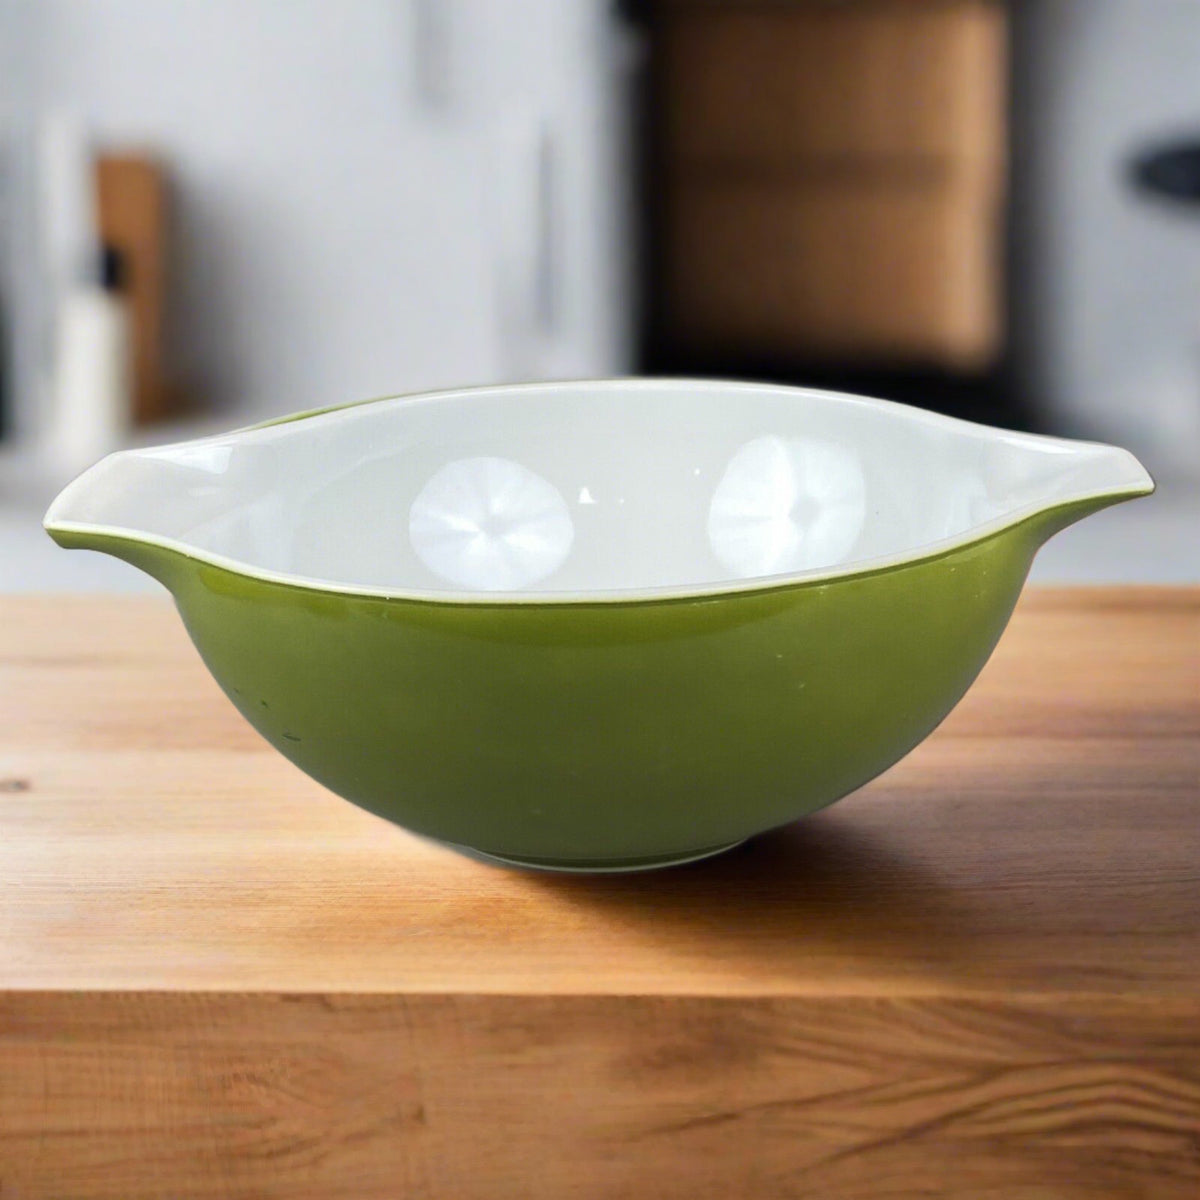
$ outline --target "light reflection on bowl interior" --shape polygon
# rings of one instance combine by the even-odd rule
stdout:
[[[418,557],[438,577],[459,586],[489,591],[509,591],[528,587],[552,575],[567,557],[574,537],[574,526],[561,493],[541,476],[512,460],[496,457],[472,457],[449,462],[434,474],[411,504],[408,532]]]
[[[710,550],[722,568],[738,579],[834,565],[845,560],[858,540],[866,518],[866,484],[859,459],[852,449],[826,440],[771,435],[753,438],[738,449],[727,464],[708,505],[707,535]],[[459,586],[489,591],[509,591],[527,588],[552,576],[570,553],[576,531],[563,496],[548,480],[514,460],[496,457],[475,457],[448,461],[427,481],[410,508],[408,532],[418,558],[439,578]],[[586,485],[579,489],[579,505],[597,503]]]

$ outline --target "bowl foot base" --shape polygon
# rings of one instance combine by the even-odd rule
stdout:
[[[453,843],[443,843],[450,848],[475,860],[505,867],[526,870],[584,874],[613,873],[628,873],[660,869],[695,862],[721,854],[740,845],[741,840],[726,844],[671,855],[605,860],[569,860],[528,858],[491,854]]]

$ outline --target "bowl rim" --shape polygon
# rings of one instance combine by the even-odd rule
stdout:
[[[1098,448],[1121,456],[1131,475],[1128,483],[1083,491],[1048,503],[1028,504],[950,536],[917,545],[905,551],[855,560],[844,564],[754,577],[639,588],[492,591],[455,589],[381,587],[325,580],[318,577],[260,568],[240,559],[192,546],[186,542],[125,527],[69,520],[55,515],[68,507],[72,494],[95,468],[89,468],[65,486],[51,504],[42,522],[47,534],[69,536],[73,547],[103,549],[106,543],[122,542],[153,547],[248,578],[304,591],[367,598],[475,607],[620,605],[706,599],[855,579],[938,558],[985,540],[1041,514],[1096,501],[1125,499],[1153,494],[1157,484],[1131,452],[1101,442],[1014,431],[954,417],[899,402],[828,389],[759,382],[688,377],[646,377],[632,376],[492,384],[390,394],[299,411],[204,437],[118,451],[102,460],[215,443],[244,434],[309,420],[353,414],[358,409],[381,403],[430,404],[465,398],[483,398],[495,392],[539,392],[574,386],[678,391],[699,386],[718,386],[736,393],[766,392],[831,399],[896,415],[938,429],[1011,436],[1027,444],[1075,449]]]

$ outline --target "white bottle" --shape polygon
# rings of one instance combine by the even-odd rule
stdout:
[[[128,312],[120,290],[121,262],[115,251],[105,250],[98,280],[71,288],[62,301],[58,317],[49,444],[48,450],[56,468],[66,473],[76,473],[123,444],[130,424],[132,376]]]

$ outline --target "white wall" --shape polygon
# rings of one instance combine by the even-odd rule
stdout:
[[[626,365],[625,292],[619,256],[623,200],[612,168],[622,154],[613,62],[601,0],[428,0],[424,15],[445,32],[442,102],[422,96],[414,64],[439,48],[416,43],[418,0],[11,0],[35,14],[38,103],[81,113],[103,145],[150,147],[168,162],[175,192],[170,355],[181,384],[203,402],[255,417],[392,391],[526,374],[604,374]],[[496,196],[524,188],[522,152],[498,153],[498,130],[531,126],[549,120],[557,153],[555,292],[560,302],[552,331],[522,340],[506,304],[499,272],[512,253],[497,245]]]
[[[1122,442],[1142,454],[1152,470],[1200,473],[1200,210],[1182,211],[1133,191],[1128,182],[1126,163],[1149,141],[1180,134],[1200,135],[1200,4],[1193,0],[1039,0],[1018,9],[1018,84],[1024,88],[1016,126],[1018,179],[1027,199],[1017,213],[1018,278],[1024,283],[1014,318],[1029,352],[1021,366],[1027,387],[1051,404],[1065,429]]]

